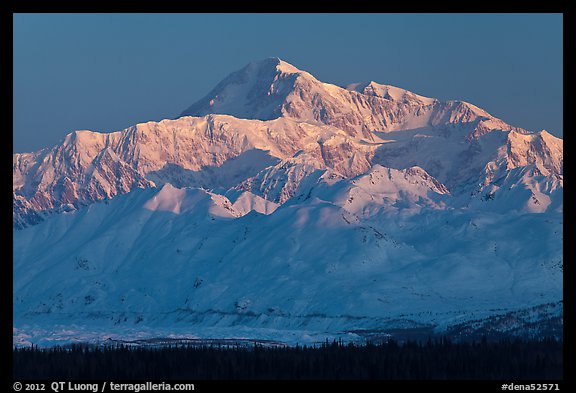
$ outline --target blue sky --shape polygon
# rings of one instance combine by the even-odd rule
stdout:
[[[563,135],[563,45],[562,36],[563,20],[561,14],[14,14],[14,111],[13,148],[15,152],[30,151],[55,144],[68,133],[79,128],[106,132],[120,130],[136,123],[173,117],[206,94],[225,76],[253,60],[276,56],[312,74],[322,81],[341,85],[372,80],[405,88],[420,94],[441,99],[460,99],[471,102],[510,123],[534,131],[545,129],[558,136]]]

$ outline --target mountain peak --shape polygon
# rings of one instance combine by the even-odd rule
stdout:
[[[318,81],[314,76],[277,57],[270,57],[250,63],[241,69],[231,74],[223,80],[206,96],[182,112],[181,116],[204,116],[208,114],[225,114],[244,119],[272,120],[281,117],[287,117],[335,126],[355,135],[364,129],[379,130],[386,129],[393,120],[388,114],[397,112],[396,106],[401,105],[404,110],[413,110],[408,108],[427,107],[426,111],[438,100],[415,94],[407,90],[374,82],[350,85],[346,88]],[[363,102],[359,104],[360,114],[349,103],[359,99]],[[377,109],[371,109],[375,102],[372,97],[380,98]],[[362,94],[359,97],[353,91]],[[366,119],[372,119],[366,124]],[[367,134],[363,137],[370,138]]]
[[[232,73],[223,80],[206,96],[182,112],[181,116],[202,116],[213,113],[224,114],[246,119],[270,120],[281,116],[281,108],[287,96],[293,91],[296,78],[306,75],[307,78],[312,78],[311,75],[276,57],[272,57],[250,63],[241,69]]]
[[[438,332],[456,322],[477,321],[495,312],[562,300],[563,141],[544,131],[533,134],[507,124],[475,106],[461,101],[439,102],[396,87],[372,82],[343,88],[320,81],[277,57],[253,62],[231,74],[187,111],[193,116],[137,124],[116,133],[72,132],[58,145],[39,152],[13,155],[13,228],[13,263],[14,331],[30,343],[61,343],[53,327],[69,338],[82,341],[95,324],[103,336],[127,339],[124,332],[144,332],[152,337],[168,337],[192,330],[210,336],[239,337],[254,328],[270,339],[270,332],[299,340],[304,330],[310,340],[344,332],[432,326]],[[529,313],[529,333],[540,336],[550,331],[550,318],[543,319],[542,331],[534,330],[536,317]],[[361,296],[348,296],[351,289],[361,289]]]
[[[383,98],[393,101],[400,102],[415,102],[419,104],[428,105],[432,104],[437,101],[436,99],[423,96],[414,93],[407,90],[390,85],[385,85],[372,81],[365,83],[354,83],[346,86],[346,89],[350,91],[355,91],[362,94],[372,96]]]
[[[296,67],[289,63],[283,60],[278,57],[270,57],[260,60],[251,62],[244,68],[249,69],[256,69],[260,70],[265,69],[272,69],[279,72],[289,74],[304,73]]]

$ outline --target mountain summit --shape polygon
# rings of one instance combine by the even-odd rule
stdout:
[[[562,140],[546,132],[534,133],[512,126],[471,104],[461,101],[442,101],[421,96],[400,88],[374,83],[352,85],[345,89],[321,81],[276,57],[252,63],[228,76],[205,97],[184,111],[179,119],[139,124],[119,132],[108,134],[80,131],[70,134],[60,145],[33,153],[15,154],[13,158],[14,225],[19,228],[41,221],[46,216],[126,193],[135,188],[144,188],[171,182],[177,185],[217,189],[246,188],[267,199],[269,195],[275,203],[282,203],[291,198],[303,177],[313,170],[327,169],[347,178],[364,173],[374,164],[401,170],[417,165],[446,186],[453,195],[485,194],[485,189],[497,187],[497,180],[514,168],[534,164],[542,175],[557,177],[553,184],[561,184],[563,155]],[[527,199],[540,202],[540,210],[550,204],[539,199],[541,180],[526,180]],[[270,175],[293,171],[286,168],[297,168],[298,175],[285,185],[285,180],[270,184]],[[548,191],[554,193],[557,185]]]
[[[229,75],[209,93],[175,119],[143,123],[110,134],[76,130],[57,145],[32,153],[13,154],[14,298],[15,333],[24,345],[32,334],[40,334],[47,343],[57,335],[54,326],[96,326],[97,339],[119,329],[122,338],[148,330],[154,337],[190,327],[206,336],[250,334],[264,339],[272,331],[288,340],[374,330],[421,328],[449,331],[459,324],[491,323],[496,315],[525,315],[530,322],[547,320],[562,300],[563,141],[544,131],[532,132],[510,125],[466,101],[440,101],[389,85],[373,82],[340,87],[323,82],[276,57],[254,62]],[[546,327],[519,323],[518,332],[536,334]],[[214,325],[225,329],[215,334]]]
[[[371,82],[367,84],[353,84],[345,88],[319,81],[310,74],[295,67],[277,58],[270,58],[258,62],[254,62],[231,74],[222,81],[205,97],[185,110],[181,116],[203,116],[209,114],[226,114],[245,119],[271,120],[281,117],[299,119],[310,123],[330,125],[347,131],[350,136],[371,138],[374,131],[386,132],[430,126],[439,127],[455,123],[470,123],[467,131],[471,134],[482,132],[484,126],[489,128],[500,127],[504,130],[513,130],[523,133],[528,131],[510,126],[479,108],[463,101],[455,101],[441,102],[436,99],[424,97],[400,88]]]
[[[256,62],[252,62],[240,70],[231,74],[222,81],[205,97],[185,110],[180,116],[203,116],[209,114],[226,114],[245,119],[269,120],[283,116],[282,107],[290,94],[295,90],[298,79],[306,79],[315,80],[312,76],[277,58],[269,58]]]

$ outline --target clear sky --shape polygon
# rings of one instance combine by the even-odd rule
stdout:
[[[15,152],[30,151],[55,144],[71,131],[81,129],[106,132],[120,130],[136,123],[173,117],[209,92],[222,78],[251,61],[276,56],[312,74],[321,81],[340,85],[371,80],[401,87],[426,96],[469,101],[511,124],[535,131],[545,129],[558,136],[563,135],[563,44],[562,37],[563,19],[561,14],[14,14],[14,137],[13,148]]]

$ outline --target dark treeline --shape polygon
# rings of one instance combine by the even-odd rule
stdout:
[[[159,348],[136,348],[124,346],[102,347],[73,346],[69,348],[58,347],[49,349],[27,348],[13,349],[15,380],[40,379],[62,380],[85,379],[123,379],[158,380],[182,379],[195,380],[224,379],[504,379],[509,380],[532,379],[562,379],[562,343],[554,340],[462,343],[453,343],[446,339],[421,343],[409,342],[402,344],[392,342],[376,345],[369,344],[362,346],[334,342],[312,347],[303,346],[276,348],[267,348],[258,346],[229,348],[210,346],[175,346]]]

